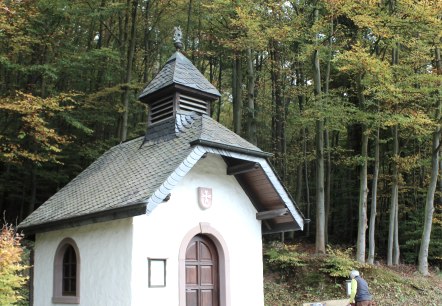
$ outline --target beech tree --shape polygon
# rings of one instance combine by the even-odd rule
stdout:
[[[431,171],[430,180],[427,193],[425,205],[424,222],[418,260],[418,271],[424,275],[429,275],[428,262],[428,256],[433,219],[435,195],[436,191],[440,165],[439,166],[440,148],[441,129],[440,125],[442,106],[441,88],[442,86],[440,78],[442,74],[442,69],[441,56],[439,47],[435,47],[434,52],[434,65],[433,74],[439,77],[435,79],[435,85],[433,94],[435,98],[435,118],[434,118],[436,125],[432,138],[431,155]]]

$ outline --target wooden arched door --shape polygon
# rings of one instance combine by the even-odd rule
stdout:
[[[215,245],[213,243],[209,238],[203,235],[197,235],[192,239],[187,247],[186,254],[186,306],[219,306],[219,289],[218,256]]]

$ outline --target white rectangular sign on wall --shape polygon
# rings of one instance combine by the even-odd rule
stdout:
[[[166,259],[153,259],[149,258],[148,260],[149,264],[149,287],[165,287],[166,285]]]

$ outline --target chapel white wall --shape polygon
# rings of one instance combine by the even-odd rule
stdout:
[[[222,158],[216,155],[209,154],[206,158],[200,160],[177,186],[172,190],[170,200],[157,206],[150,215],[138,216],[134,218],[133,255],[132,259],[134,266],[132,277],[132,306],[151,305],[179,305],[178,252],[182,241],[186,233],[203,222],[207,222],[213,228],[221,234],[228,247],[230,258],[230,270],[229,283],[232,306],[252,305],[257,306],[264,305],[261,227],[260,221],[256,221],[256,210],[234,176],[226,176],[226,165]],[[148,288],[148,266],[147,259],[149,258],[167,258],[167,265],[166,288]],[[207,187],[212,188],[213,197],[211,208],[204,210],[198,206],[197,187]]]
[[[185,235],[202,222],[207,223],[221,235],[227,245],[230,258],[230,270],[229,281],[231,306],[255,305],[264,305],[261,227],[260,222],[256,220],[256,210],[234,177],[226,175],[226,165],[221,157],[209,154],[207,158],[201,159],[172,191],[170,200],[157,206],[151,214],[130,218],[38,234],[36,238],[34,270],[35,275],[34,288],[34,306],[61,305],[52,303],[54,256],[59,243],[68,236],[76,241],[81,256],[80,305],[111,305],[115,306],[178,305],[179,301],[178,272],[178,251]],[[148,288],[148,265],[147,258],[167,259],[166,288]],[[213,193],[212,207],[205,211],[198,206],[197,187],[210,187]]]
[[[81,266],[80,277],[80,302],[79,306],[104,305],[127,306],[131,305],[131,280],[132,226],[132,218],[77,227],[38,234],[37,233],[35,245],[34,272],[34,306],[63,305],[67,304],[52,304],[54,257],[59,243],[65,238],[70,237],[75,241],[79,249]]]

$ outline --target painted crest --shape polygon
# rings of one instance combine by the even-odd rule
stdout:
[[[212,189],[210,188],[202,187],[198,187],[198,202],[201,208],[203,209],[207,209],[211,207],[212,203]]]

